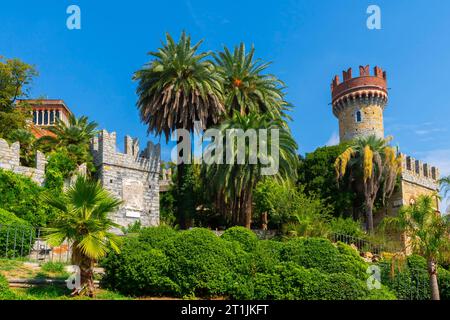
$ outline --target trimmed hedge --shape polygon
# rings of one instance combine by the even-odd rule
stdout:
[[[102,281],[105,286],[125,294],[138,296],[147,295],[197,296],[202,297],[224,296],[233,299],[306,299],[312,300],[325,299],[394,299],[394,295],[384,287],[380,290],[369,291],[365,282],[368,276],[365,272],[368,265],[349,247],[344,244],[334,245],[326,239],[308,238],[281,242],[270,240],[259,240],[243,228],[233,228],[218,238],[211,230],[198,228],[177,232],[167,227],[155,227],[141,230],[139,234],[127,237],[123,245],[121,254],[110,253],[101,263],[106,273]]]
[[[0,208],[0,257],[16,257],[28,255],[34,242],[35,235],[34,233],[35,229],[27,222],[19,218],[12,213]]]

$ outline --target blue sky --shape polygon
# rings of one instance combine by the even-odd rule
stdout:
[[[101,127],[118,133],[119,140],[125,134],[139,137],[143,143],[147,138],[146,129],[140,122],[136,108],[135,84],[131,79],[132,74],[148,60],[147,52],[156,49],[167,31],[177,37],[182,30],[189,32],[195,40],[204,39],[203,50],[216,50],[243,42],[256,47],[256,56],[273,62],[270,71],[286,82],[289,101],[295,106],[291,127],[302,154],[335,140],[338,130],[337,122],[330,110],[330,82],[334,75],[351,66],[355,69],[361,64],[379,65],[387,71],[390,99],[385,114],[386,134],[394,136],[402,151],[415,157],[439,166],[444,173],[450,174],[450,143],[448,127],[450,116],[450,91],[447,86],[450,70],[450,1],[435,0],[397,1],[364,0],[276,1],[116,1],[112,2],[79,0],[65,1],[3,1],[0,13],[0,55],[18,58],[36,65],[40,73],[33,86],[32,95],[63,99],[78,116],[84,114],[97,121]],[[67,30],[66,25],[66,7],[76,3],[81,9],[82,30]],[[381,8],[382,30],[370,30],[366,28],[367,6],[375,4]],[[168,158],[169,148],[164,148],[163,157]],[[155,142],[159,138],[149,137]]]

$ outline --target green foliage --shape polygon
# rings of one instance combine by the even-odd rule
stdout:
[[[251,252],[255,250],[258,240],[258,238],[255,233],[248,229],[240,226],[236,226],[228,229],[222,234],[221,238],[228,241],[234,241],[240,244],[240,245],[244,251]]]
[[[316,194],[319,198],[324,200],[325,204],[331,206],[334,216],[352,216],[351,208],[355,199],[354,193],[339,187],[336,180],[336,175],[334,167],[335,159],[349,146],[345,144],[334,146],[317,148],[314,152],[307,154],[305,158],[300,160],[298,171],[298,184],[304,186],[306,193]],[[343,182],[342,186],[346,185]]]
[[[63,188],[65,179],[69,178],[74,172],[77,167],[76,159],[68,152],[67,148],[63,147],[51,152],[48,156],[48,162],[46,167],[45,180],[45,187],[56,192],[61,192]]]
[[[297,238],[286,242],[282,252],[282,257],[283,261],[292,261],[306,268],[315,268],[323,272],[330,273],[335,273],[344,272],[362,280],[367,279],[366,271],[368,266],[361,258],[345,254],[341,254],[338,248],[334,246],[331,242],[325,239],[317,238]]]
[[[0,169],[0,207],[14,214],[18,217],[28,222],[35,227],[41,226],[45,226],[48,222],[52,221],[59,211],[45,203],[42,199],[41,196],[44,190],[29,178],[22,175],[16,174],[6,170]]]
[[[65,271],[65,264],[64,264],[60,262],[54,262],[50,261],[45,263],[41,266],[41,270],[46,272],[55,273],[64,273]]]
[[[0,301],[3,300],[16,300],[17,298],[16,294],[10,290],[8,282],[6,278],[1,274],[0,275]]]
[[[106,258],[102,260],[102,265],[105,269],[106,273],[102,280],[105,285],[109,288],[116,289],[123,293],[133,295],[154,295],[173,294],[179,291],[177,286],[168,276],[170,261],[163,251],[152,247],[150,243],[147,243],[136,238],[128,238],[122,247],[120,254],[112,253]]]
[[[237,299],[395,299],[394,295],[386,288],[369,291],[365,282],[368,276],[365,272],[368,266],[349,246],[342,244],[335,246],[325,239],[300,239],[283,242],[268,240],[257,240],[242,228],[233,228],[219,238],[209,230],[196,228],[188,231],[175,231],[168,227],[143,228],[138,235],[129,236],[121,248],[121,254],[111,253],[102,262],[106,274],[103,280],[105,285],[122,293],[133,295],[155,295],[196,296],[203,297],[222,296]]]
[[[35,234],[35,229],[27,222],[19,218],[12,213],[0,208],[0,257],[19,257],[28,255],[34,242]],[[16,245],[13,244],[16,240]]]
[[[26,129],[16,129],[12,130],[7,139],[11,142],[20,142],[20,161],[21,165],[29,167],[36,167],[36,150],[35,145],[36,139],[30,131]]]
[[[125,227],[121,227],[121,229],[124,234],[137,233],[142,229],[142,225],[140,220],[138,220],[133,223]]]
[[[331,212],[330,207],[324,204],[322,200],[314,196],[307,196],[302,187],[298,188],[289,183],[278,182],[274,179],[268,178],[259,183],[255,189],[255,209],[258,214],[267,212],[269,216],[269,224],[278,226],[284,223],[284,232],[296,236],[326,236],[329,228],[328,221],[331,217],[329,215]]]
[[[331,220],[330,223],[331,231],[334,233],[341,234],[354,237],[357,238],[363,238],[365,235],[364,231],[362,230],[361,225],[359,221],[356,221],[351,218],[347,218],[339,217]]]
[[[34,67],[21,61],[18,59],[5,59],[0,56],[0,137],[14,143],[10,136],[13,131],[20,129],[25,129],[27,125],[26,121],[31,116],[25,104],[20,105],[23,108],[16,108],[17,99],[28,97],[29,90],[29,86],[35,76],[37,76],[37,73]]]

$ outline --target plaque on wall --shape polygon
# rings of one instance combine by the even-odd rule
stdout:
[[[142,181],[132,180],[123,180],[122,187],[122,194],[124,205],[123,205],[126,210],[126,215],[132,217],[139,217],[141,212],[144,210],[144,187]]]

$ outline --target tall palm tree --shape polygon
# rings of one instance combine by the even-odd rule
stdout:
[[[198,51],[202,41],[192,45],[191,38],[183,32],[177,44],[170,35],[166,33],[166,43],[155,52],[149,52],[152,60],[134,74],[133,79],[138,82],[137,91],[138,98],[137,105],[140,112],[141,119],[148,127],[148,132],[158,135],[165,134],[166,142],[170,139],[172,133],[178,129],[185,129],[192,133],[195,128],[196,120],[200,125],[200,129],[205,129],[217,123],[225,111],[223,104],[222,90],[220,79],[210,59],[211,53]],[[177,167],[177,184],[180,191],[184,176],[184,163],[179,163]],[[181,218],[181,227],[186,228],[187,220],[180,208],[178,213]],[[181,152],[179,149],[178,156],[182,157]]]
[[[364,196],[365,213],[367,230],[372,233],[374,229],[373,220],[373,210],[375,201],[381,192],[383,203],[392,196],[396,183],[397,177],[401,169],[401,158],[397,155],[396,150],[388,145],[389,139],[380,139],[373,135],[371,136],[358,138],[335,160],[335,168],[338,181],[344,177],[348,171],[351,186],[356,192]]]
[[[283,91],[285,87],[284,83],[273,75],[264,73],[271,63],[265,63],[258,59],[254,59],[255,50],[253,46],[247,54],[245,46],[242,42],[238,47],[235,47],[233,53],[226,47],[215,56],[215,61],[217,70],[223,82],[224,98],[224,103],[229,116],[233,116],[233,112],[237,111],[242,115],[252,112],[261,113],[266,113],[272,117],[281,119],[288,118],[285,112],[289,109],[290,105],[284,100],[285,94]]]
[[[438,195],[422,195],[412,204],[401,209],[396,217],[388,217],[384,223],[396,228],[405,233],[408,239],[406,244],[411,248],[413,252],[422,255],[427,259],[428,271],[430,278],[430,285],[433,300],[440,300],[438,284],[437,266],[440,259],[447,253],[450,248],[450,220],[443,217],[436,210],[436,204]]]
[[[119,228],[107,215],[116,210],[121,203],[110,195],[97,181],[92,181],[83,176],[79,176],[73,186],[68,189],[61,197],[56,197],[51,193],[44,194],[44,199],[46,203],[60,210],[61,213],[53,223],[51,228],[46,229],[47,234],[46,238],[51,245],[57,246],[66,241],[72,245],[72,263],[80,267],[81,287],[77,293],[86,293],[90,296],[94,295],[93,272],[94,264],[99,259],[105,256],[110,249],[119,252],[119,238],[111,232],[112,228]]]
[[[221,195],[230,206],[232,223],[250,228],[252,214],[253,190],[256,185],[264,176],[260,170],[268,165],[262,163],[261,159],[274,163],[278,163],[279,170],[274,173],[274,177],[283,180],[287,180],[295,177],[298,159],[296,151],[297,145],[289,132],[280,119],[272,119],[270,115],[253,113],[242,115],[236,110],[232,117],[224,121],[219,128],[222,133],[224,144],[229,144],[227,148],[231,152],[229,157],[224,151],[222,162],[205,165],[203,171],[207,181],[211,183],[212,191]],[[233,130],[241,130],[246,133],[250,128],[257,132],[261,129],[267,129],[267,152],[264,151],[264,144],[258,139],[256,151],[257,163],[252,163],[248,160],[253,153],[251,143],[245,143],[244,147],[245,161],[239,163],[239,158],[237,150],[238,144],[237,139],[232,139]],[[271,129],[279,129],[279,140],[272,144]],[[279,157],[275,158],[276,154],[271,153],[272,148],[278,151]]]

